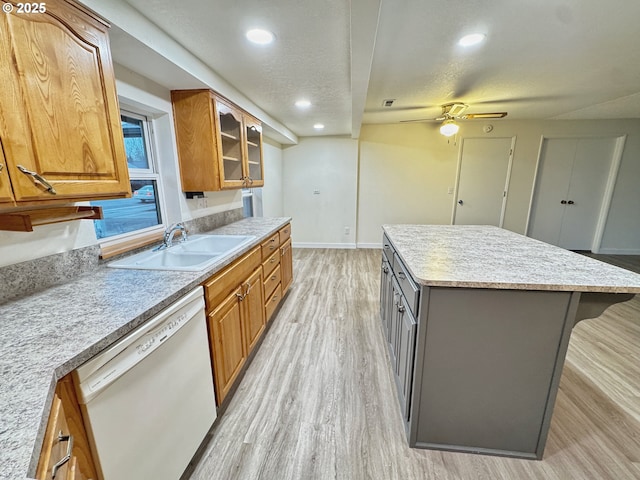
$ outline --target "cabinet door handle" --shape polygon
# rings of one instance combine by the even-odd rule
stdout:
[[[273,258],[270,260],[270,263],[274,263],[276,260],[277,259]]]
[[[401,305],[398,306],[398,310],[400,313],[404,313],[405,311],[405,307]]]
[[[252,287],[253,286],[249,283],[247,283],[243,286],[246,287],[246,292],[244,293],[244,297],[248,296]]]
[[[272,297],[272,301],[275,302],[276,302],[278,297],[279,296],[275,295]]]
[[[59,469],[69,461],[72,453],[74,440],[71,434],[67,435],[63,435],[61,430],[58,436],[58,441],[61,442],[67,441],[68,442],[66,455],[61,459],[52,467],[51,478],[55,479]]]
[[[17,165],[18,170],[25,174],[30,176],[38,183],[45,187],[48,192],[54,195],[58,194],[57,193],[51,184],[43,177],[36,172],[31,171],[20,165]]]
[[[274,274],[271,278],[271,280],[276,280],[276,276]]]
[[[399,271],[398,273],[398,277],[402,279],[405,279],[406,277],[405,273],[403,271]]]
[[[0,173],[4,167],[4,165],[2,164],[0,164]]]

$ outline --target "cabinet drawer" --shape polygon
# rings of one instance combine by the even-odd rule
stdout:
[[[278,249],[265,261],[264,261],[262,265],[263,269],[263,275],[265,280],[269,274],[280,264],[280,249]]]
[[[278,287],[281,282],[281,271],[280,266],[277,266],[269,276],[265,278],[264,282],[264,286],[265,298],[268,298],[274,291]]]
[[[217,273],[204,283],[207,311],[209,312],[217,306],[230,294],[236,289],[241,282],[249,276],[254,269],[260,266],[261,262],[260,246],[255,248],[237,260],[221,272]]]
[[[291,224],[286,224],[279,232],[279,240],[280,244],[283,244],[291,235]]]
[[[274,291],[267,301],[265,305],[266,314],[267,322],[271,318],[282,297],[281,288],[280,283]]]
[[[393,257],[395,252],[386,234],[383,234],[383,255],[386,259],[391,265],[393,261]]]
[[[279,241],[279,233],[276,233],[267,240],[261,244],[262,256],[263,261],[272,255],[278,248],[280,244]]]
[[[393,267],[394,273],[402,292],[413,315],[417,316],[419,297],[419,288],[413,280],[397,254],[394,254]]]

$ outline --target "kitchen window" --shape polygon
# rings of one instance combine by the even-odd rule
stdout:
[[[96,201],[92,201],[91,205],[103,207],[104,219],[93,221],[96,235],[103,248],[103,257],[105,247],[125,242],[139,246],[154,240],[163,229],[162,186],[153,153],[152,130],[152,123],[146,116],[122,110],[121,119],[132,193],[132,198]],[[140,243],[134,240],[141,239]]]

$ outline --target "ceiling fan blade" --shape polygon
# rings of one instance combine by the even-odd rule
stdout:
[[[400,123],[409,123],[426,122],[430,122],[434,120],[430,118],[424,118],[422,119],[403,120],[400,120]]]
[[[488,112],[484,113],[466,114],[459,117],[462,119],[492,119],[503,118],[507,116],[507,112]]]

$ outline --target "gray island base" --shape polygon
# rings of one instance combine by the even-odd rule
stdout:
[[[640,275],[496,227],[479,226],[384,225],[380,313],[396,381],[401,410],[410,446],[534,459],[542,458],[572,327],[580,320],[599,316],[609,305],[631,299],[635,293],[640,293]]]

